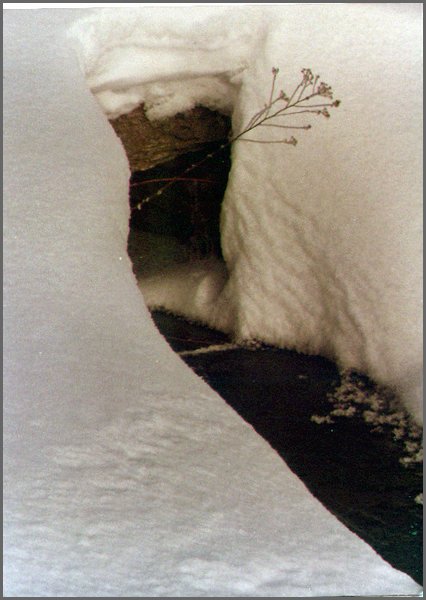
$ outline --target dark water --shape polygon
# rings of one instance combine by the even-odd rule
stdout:
[[[360,416],[338,419],[332,424],[318,424],[311,421],[311,415],[329,413],[330,404],[326,397],[340,382],[339,372],[334,364],[322,358],[302,355],[294,352],[263,346],[255,350],[243,348],[195,355],[182,356],[183,360],[214,389],[270,444],[317,498],[326,507],[351,530],[360,536],[394,567],[408,574],[422,585],[422,506],[413,501],[422,489],[422,467],[418,462],[405,467],[398,461],[402,457],[403,441],[394,440],[390,429],[377,433]],[[229,342],[225,335],[161,312],[154,312],[153,317],[158,327],[176,352]]]

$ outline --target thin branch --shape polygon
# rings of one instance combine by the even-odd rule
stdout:
[[[162,178],[158,178],[145,180],[138,182],[133,182],[129,187],[134,187],[147,184],[165,181],[169,181],[173,182],[178,181],[188,181],[206,183],[214,183],[214,180],[209,179],[185,177],[179,176],[180,177]]]
[[[254,125],[259,118],[266,112],[268,107],[265,104],[265,107],[255,114],[250,120],[244,129],[245,130],[247,130]]]
[[[295,138],[286,139],[282,140],[257,140],[248,138],[244,138],[240,140],[243,142],[253,142],[263,144],[281,144],[285,143],[287,144],[296,145],[297,141]]]
[[[305,84],[300,91],[297,102],[300,102],[301,100],[301,98],[303,94],[307,88],[311,84]]]
[[[290,126],[272,124],[262,123],[258,126],[265,127],[271,127],[283,129],[299,129],[306,130],[311,129],[312,126],[310,124],[302,126],[294,126],[288,125]]]
[[[294,115],[304,114],[306,113],[319,115],[323,111],[318,110],[314,110],[307,109],[303,110],[299,110],[284,114],[277,114],[273,116],[276,117],[286,117]]]
[[[324,107],[332,107],[336,106],[335,103],[322,103],[324,104],[310,105],[309,104],[309,109],[319,108]],[[302,108],[304,108],[303,106]]]
[[[288,100],[286,105],[286,109],[291,103],[291,102],[295,96],[300,87],[301,87],[302,83],[300,83],[295,89],[293,93]]]
[[[273,66],[272,71],[273,77],[270,94],[269,98],[268,107],[266,111],[266,117],[269,113],[269,111],[274,101],[273,100],[274,93],[276,80],[279,69]]]

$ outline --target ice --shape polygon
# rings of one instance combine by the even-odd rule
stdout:
[[[103,13],[76,25],[73,32],[89,86],[110,118],[128,111],[143,100],[150,118],[166,117],[200,103],[229,113],[232,104],[234,134],[268,101],[272,66],[281,68],[277,82],[289,95],[299,80],[301,67],[310,67],[332,86],[342,103],[329,120],[308,116],[313,130],[297,133],[298,147],[238,142],[233,147],[233,164],[223,207],[221,229],[223,251],[229,275],[225,285],[217,275],[220,265],[211,270],[210,303],[198,303],[196,289],[199,279],[188,277],[196,288],[189,288],[187,269],[165,272],[160,287],[157,279],[144,278],[140,285],[150,307],[161,306],[234,334],[239,339],[259,339],[272,344],[332,358],[342,367],[366,372],[379,383],[395,388],[417,421],[421,421],[422,340],[421,309],[422,302],[421,149],[422,93],[421,8],[415,5],[296,5],[223,9],[203,6],[187,12],[169,7],[145,18],[147,13]],[[257,131],[256,139],[273,139],[272,129]]]
[[[58,597],[231,596],[277,596],[420,594],[420,588],[408,576],[393,569],[321,506],[272,450],[239,416],[174,354],[154,326],[134,278],[126,249],[128,222],[128,168],[124,151],[96,100],[89,91],[67,31],[73,23],[91,13],[95,18],[92,29],[93,55],[98,53],[96,22],[103,22],[103,10],[6,10],[4,28],[4,221],[4,313],[5,319],[4,438],[4,596]],[[155,28],[157,8],[149,7],[144,14],[159,39],[163,21]],[[186,18],[194,8],[180,9],[182,29]],[[121,20],[117,11],[113,29],[119,33]],[[166,18],[169,10],[157,9]]]

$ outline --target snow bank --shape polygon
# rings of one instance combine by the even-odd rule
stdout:
[[[310,67],[332,86],[342,104],[329,121],[309,119],[314,129],[298,134],[298,147],[238,142],[233,149],[233,166],[223,208],[221,232],[223,251],[229,274],[225,286],[215,267],[210,274],[203,264],[193,266],[206,272],[202,285],[210,288],[210,298],[197,299],[198,276],[188,278],[188,269],[172,270],[161,278],[147,279],[140,283],[148,306],[162,306],[234,334],[238,339],[256,339],[305,352],[322,354],[337,360],[342,368],[353,368],[369,374],[380,383],[395,387],[416,419],[421,421],[421,246],[421,152],[422,88],[421,9],[418,5],[396,4],[390,5],[311,4],[286,6],[217,8],[207,7],[147,9],[141,13],[111,12],[98,13],[75,27],[73,34],[79,41],[80,60],[90,87],[108,116],[116,116],[144,102],[152,119],[169,116],[200,103],[233,114],[234,131],[238,131],[268,99],[272,66],[281,68],[278,83],[289,94],[299,81],[301,67]],[[272,139],[271,129],[259,133],[257,139]]]
[[[419,594],[419,587],[407,576],[394,570],[322,507],[263,440],[172,352],[153,324],[134,279],[126,252],[129,173],[123,149],[86,85],[66,33],[73,22],[85,15],[86,11],[51,10],[6,11],[4,29],[5,258],[4,505],[4,590],[6,596],[78,597],[209,596],[277,596]],[[151,7],[146,20],[156,14]]]
[[[229,112],[233,109],[241,80],[240,74],[247,68],[253,40],[262,23],[261,12],[256,13],[259,24],[253,17],[253,12],[227,11],[225,18],[222,11],[212,7],[192,7],[188,10],[169,6],[139,11],[109,9],[90,17],[82,24],[78,23],[70,30],[80,43],[80,59],[90,88],[110,118],[114,118],[131,110],[140,104],[145,102],[149,118],[163,118],[191,108],[200,103],[214,110]]]

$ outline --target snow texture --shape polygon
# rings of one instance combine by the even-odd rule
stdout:
[[[354,368],[395,389],[417,421],[421,423],[422,345],[422,265],[421,184],[422,60],[421,5],[405,4],[319,4],[259,7],[234,7],[226,12],[216,7],[193,10],[151,9],[138,17],[133,14],[94,16],[75,28],[74,35],[81,41],[80,58],[90,87],[107,114],[112,118],[144,102],[150,118],[166,117],[199,104],[232,113],[235,133],[268,101],[272,66],[280,68],[279,84],[289,95],[300,80],[300,68],[309,67],[334,88],[342,104],[330,120],[313,118],[311,132],[297,132],[298,147],[238,142],[233,147],[233,165],[223,207],[221,229],[223,251],[229,276],[210,264],[184,268],[140,281],[148,306],[165,308],[233,334],[238,340],[255,339],[308,353],[321,354],[336,360],[342,368]],[[257,135],[257,139],[274,139],[271,127]]]
[[[261,438],[174,354],[154,326],[134,278],[126,251],[129,173],[124,150],[89,90],[67,33],[71,25],[88,14],[93,15],[84,47],[94,60],[114,46],[131,20],[140,28],[140,44],[155,40],[171,63],[180,61],[175,27],[180,31],[183,48],[196,9],[163,10],[150,7],[138,14],[85,9],[7,10],[4,25],[4,211],[5,225],[4,314],[5,318],[4,435],[4,594],[11,597],[278,596],[420,594],[420,588],[408,576],[393,569],[322,507]],[[232,262],[233,249],[229,238],[226,254],[237,279],[243,274]],[[133,57],[123,41],[127,61]],[[142,21],[152,36],[143,36]],[[232,206],[228,203],[226,220],[231,218]],[[259,202],[266,201],[260,188]],[[163,28],[163,16],[171,29]]]

